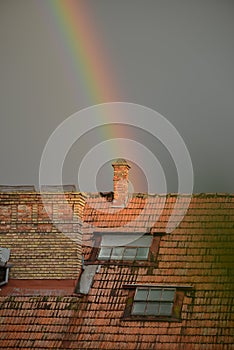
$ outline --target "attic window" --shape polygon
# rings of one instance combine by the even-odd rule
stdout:
[[[149,251],[152,241],[152,236],[148,235],[145,235],[139,238],[128,236],[127,239],[123,236],[117,235],[105,235],[102,237],[101,248],[98,257],[99,260],[147,260],[148,258]]]
[[[133,304],[132,313],[134,315],[142,315],[147,316],[145,315],[162,316],[172,316],[173,303],[175,298],[176,288],[137,288],[136,291]]]
[[[184,285],[148,285],[124,284],[122,288],[130,290],[126,301],[126,305],[123,316],[123,320],[127,320],[131,321],[135,320],[148,321],[166,321],[181,322],[181,315],[184,297],[192,298],[194,294],[193,287]]]

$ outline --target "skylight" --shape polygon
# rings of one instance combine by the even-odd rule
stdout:
[[[103,237],[101,245],[101,247],[98,258],[100,260],[147,260],[149,252],[149,250],[152,240],[152,236],[146,235],[144,236],[139,238],[131,242],[131,239],[128,239],[129,243],[125,245],[121,246],[108,245],[108,244],[111,240],[107,237]],[[112,242],[113,240],[113,234],[112,236]]]
[[[137,288],[135,295],[134,300],[132,311],[132,315],[143,315],[164,316],[171,316],[176,289],[174,288]]]

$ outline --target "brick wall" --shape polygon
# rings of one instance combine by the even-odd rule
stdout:
[[[81,220],[85,199],[82,194],[73,192],[65,194],[65,198],[62,193],[50,193],[44,194],[44,204],[46,201],[46,212],[40,193],[33,192],[23,193],[0,193],[0,246],[11,248],[11,254],[10,261],[13,265],[10,272],[10,278],[25,279],[74,279],[78,276],[81,265]]]

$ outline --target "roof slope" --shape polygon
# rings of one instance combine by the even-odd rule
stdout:
[[[1,324],[0,333],[1,345],[1,349],[51,349],[49,348],[58,349],[62,348],[63,338],[69,327],[70,320],[79,304],[79,299],[70,297],[16,297],[0,297],[1,305],[0,303]]]
[[[176,228],[166,231],[168,221],[178,196],[155,196],[135,195],[126,208],[113,208],[105,197],[93,196],[87,199],[84,215],[83,239],[85,258],[85,264],[97,265],[98,267],[88,294],[64,297],[6,297],[1,297],[0,312],[1,327],[0,331],[1,345],[3,349],[13,349],[17,347],[23,349],[112,349],[203,350],[233,350],[234,340],[233,336],[234,326],[233,308],[234,274],[233,250],[234,246],[234,196],[222,195],[194,195],[184,218]],[[131,232],[137,230],[141,232],[150,232],[156,241],[154,258],[146,262],[140,261],[131,262],[127,261],[101,261],[92,258],[92,240],[94,231],[121,231]],[[181,314],[177,320],[172,319],[156,320],[132,317],[127,311],[137,285],[176,286],[183,295]],[[164,207],[152,229],[150,227],[151,217],[164,201]],[[177,215],[172,222],[178,222],[181,213],[178,208]],[[146,198],[150,198],[150,205],[144,211]],[[187,200],[183,195],[181,203]]]
[[[174,195],[149,197],[150,205],[138,221],[134,220],[142,211],[145,206],[146,196],[134,196],[127,207],[123,209],[119,209],[114,213],[112,208],[107,216],[104,211],[110,204],[101,198],[90,198],[87,202],[84,215],[85,225],[84,231],[88,235],[92,230],[108,232],[119,226],[123,232],[126,222],[131,223],[125,230],[130,232],[133,224],[137,222],[137,230],[144,232],[148,230],[149,216],[159,210],[160,204],[164,202],[164,208],[150,233],[162,233],[156,259],[148,264],[144,263],[127,263],[103,264],[96,275],[88,296],[82,299],[88,310],[84,315],[94,335],[88,336],[92,341],[89,348],[103,348],[105,343],[111,349],[189,349],[232,349],[234,341],[234,315],[233,311],[234,277],[234,197],[223,194],[209,195],[193,195],[188,211],[178,227],[170,232],[165,233],[168,221],[178,196]],[[183,302],[181,318],[181,322],[138,321],[133,318],[123,319],[128,299],[129,292],[128,285],[138,285],[193,286],[187,289]],[[181,209],[188,197],[181,196]],[[90,247],[85,247],[85,252],[90,251]]]

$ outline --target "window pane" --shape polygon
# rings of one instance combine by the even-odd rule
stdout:
[[[145,313],[145,309],[146,303],[142,302],[137,302],[133,304],[133,308],[132,312],[133,314],[144,315]]]
[[[152,242],[152,238],[154,238],[150,235],[146,235],[144,236],[143,236],[137,239],[131,241],[128,245],[134,247],[150,247]]]
[[[162,293],[162,301],[172,301],[174,300],[175,290],[176,289],[164,289]]]
[[[160,309],[159,314],[161,315],[170,316],[172,312],[172,309],[173,303],[161,303],[160,305]]]
[[[159,305],[161,305],[157,302],[148,302],[148,305],[147,303],[145,314],[148,315],[159,315]]]
[[[149,293],[149,297],[148,300],[155,301],[160,301],[161,299],[162,289],[158,289],[154,288],[156,289],[150,289]]]
[[[124,248],[120,247],[116,247],[118,248],[113,248],[111,256],[111,259],[122,259],[124,250]]]
[[[136,253],[136,248],[126,248],[124,252],[123,259],[127,260],[131,260],[135,259]]]
[[[148,289],[137,289],[136,294],[134,300],[147,300],[148,293]]]
[[[109,259],[110,257],[112,248],[104,247],[102,247],[99,254],[99,259]]]
[[[147,259],[149,250],[149,248],[145,248],[141,247],[142,248],[138,248],[137,251],[136,259],[142,260]]]

